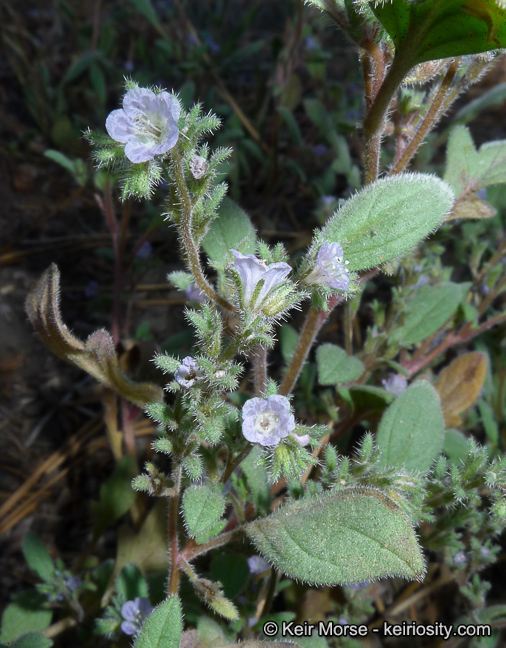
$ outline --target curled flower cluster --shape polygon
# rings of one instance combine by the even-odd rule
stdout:
[[[189,388],[193,386],[195,382],[200,380],[203,378],[203,374],[196,361],[193,357],[188,356],[183,359],[182,363],[175,372],[174,378],[180,385],[186,388]]]
[[[165,91],[157,94],[146,88],[135,88],[128,91],[123,100],[123,108],[111,112],[106,121],[106,129],[111,138],[125,145],[125,155],[132,163],[142,163],[166,152],[175,146],[179,136],[178,123],[180,112],[180,106],[176,97]]]

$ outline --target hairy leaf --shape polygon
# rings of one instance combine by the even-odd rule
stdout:
[[[452,208],[454,197],[451,188],[437,177],[425,174],[410,173],[380,180],[368,186],[344,203],[342,207],[329,221],[316,238],[313,248],[319,248],[322,242],[337,242],[342,245],[349,270],[361,270],[376,266],[396,258],[406,253],[438,227]]]
[[[179,599],[176,595],[168,598],[164,601],[153,611],[144,624],[143,628],[134,645],[134,648],[179,648],[183,627],[181,607]]]
[[[456,310],[463,297],[464,291],[470,284],[457,284],[450,281],[433,286],[427,284],[417,289],[414,295],[406,305],[405,310],[405,323],[397,329],[390,338],[404,346],[409,346],[425,339],[434,333],[446,323]]]
[[[24,634],[31,631],[35,632],[44,630],[50,625],[54,611],[45,607],[46,601],[46,597],[36,591],[30,590],[19,592],[14,596],[11,603],[6,607],[3,613],[0,636],[0,641],[6,642],[10,642]]]
[[[235,249],[243,254],[254,254],[256,237],[254,228],[247,214],[234,202],[226,196],[220,206],[218,216],[212,223],[202,242],[202,246],[213,263],[217,263],[220,267],[224,267],[226,263],[234,259],[233,255],[228,250]]]
[[[383,416],[377,434],[377,445],[382,452],[380,462],[381,466],[404,466],[408,471],[424,473],[428,471],[433,462],[440,452],[443,444],[444,427],[441,406],[437,392],[427,381],[418,381],[413,384],[390,405]]]
[[[278,569],[290,577],[310,583],[328,585],[351,583],[394,575],[414,579],[421,579],[425,571],[424,562],[412,527],[407,517],[394,501],[381,492],[365,488],[352,488],[316,497],[307,497],[281,507],[268,517],[248,524],[244,529],[262,555]]]
[[[55,571],[54,565],[51,556],[39,536],[29,531],[24,537],[23,542],[23,553],[27,562],[31,569],[35,571],[42,580],[49,581],[53,578]]]
[[[365,368],[362,362],[357,358],[348,355],[344,349],[332,344],[322,344],[317,349],[316,354],[319,383],[323,385],[334,385],[340,383],[346,383],[358,379],[363,373]]]
[[[219,486],[206,485],[195,485],[188,488],[184,491],[182,506],[186,527],[190,536],[194,537],[208,530],[214,525],[224,512],[225,501]]]

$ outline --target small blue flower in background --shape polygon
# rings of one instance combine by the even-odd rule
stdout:
[[[127,92],[123,100],[123,109],[114,110],[108,116],[106,122],[106,129],[111,138],[125,145],[125,155],[133,163],[145,162],[159,155],[163,154],[175,146],[179,136],[178,123],[180,112],[180,106],[175,96],[165,91],[157,94],[146,88],[135,88]]]
[[[329,207],[334,204],[337,200],[336,196],[330,195],[323,195],[325,196],[321,196],[321,201],[325,207]]]
[[[429,278],[426,276],[422,274],[421,276],[420,274],[417,281],[413,286],[414,289],[417,289],[429,283]]]
[[[274,395],[266,399],[258,398],[252,398],[245,403],[242,410],[243,421],[242,426],[242,431],[245,438],[252,443],[258,443],[264,446],[275,446],[279,444],[280,440],[288,436],[295,428],[295,420],[290,408],[290,403],[286,397],[279,395]]]
[[[453,559],[455,565],[456,564],[465,564],[467,560],[466,555],[464,551],[460,551],[455,554],[455,555]]]
[[[139,633],[142,627],[143,622],[147,617],[152,612],[153,608],[147,598],[136,597],[133,601],[128,601],[122,605],[121,614],[124,620],[121,624],[122,631],[127,635],[133,635]]]
[[[291,271],[291,266],[283,262],[272,263],[269,265],[250,254],[244,255],[233,249],[229,250],[235,256],[234,267],[239,275],[243,290],[243,301],[242,306],[245,310],[250,309],[256,311],[261,309],[263,303],[271,292],[279,285],[280,285]],[[258,294],[253,298],[257,285],[262,279],[264,283]]]
[[[148,258],[151,254],[153,250],[151,243],[148,241],[144,241],[137,251],[135,256],[140,259],[144,259]]]
[[[328,147],[324,144],[317,144],[312,147],[312,153],[317,156],[321,156],[326,154],[327,152],[328,154]],[[333,196],[331,200],[335,200]]]
[[[185,294],[189,301],[201,303],[209,299],[204,292],[200,290],[200,289],[197,285],[192,283],[185,290]]]
[[[94,280],[91,280],[87,282],[84,292],[85,297],[90,298],[96,295],[98,288],[98,282]]]
[[[316,260],[315,267],[306,279],[307,283],[320,285],[342,291],[349,291],[350,280],[346,266],[343,260],[343,248],[338,242],[331,243],[323,243],[317,255]]]
[[[408,385],[407,379],[401,374],[395,374],[391,373],[387,379],[382,380],[382,384],[387,392],[397,397],[401,395],[407,389]]]
[[[190,356],[186,356],[183,360],[181,364],[176,371],[174,376],[176,381],[182,386],[186,388],[190,388],[197,381],[203,378],[203,374],[194,358]]]
[[[258,574],[264,572],[270,568],[269,563],[263,558],[259,556],[254,555],[247,559],[249,570],[251,574]]]

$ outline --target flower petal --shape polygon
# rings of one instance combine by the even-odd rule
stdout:
[[[124,151],[127,158],[134,163],[142,163],[154,158],[156,153],[153,151],[154,147],[146,145],[143,141],[138,138],[130,139],[127,143]]]
[[[123,100],[123,108],[128,117],[134,119],[141,114],[145,114],[150,101],[155,97],[154,93],[150,90],[145,88],[134,88],[127,92]]]
[[[106,129],[111,138],[121,143],[125,143],[134,135],[134,126],[132,122],[126,114],[124,110],[118,109],[111,112],[106,119]]]

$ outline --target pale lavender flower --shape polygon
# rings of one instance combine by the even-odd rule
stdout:
[[[178,123],[180,111],[180,106],[176,97],[165,91],[157,94],[146,88],[135,88],[128,91],[123,100],[123,109],[114,110],[108,116],[106,122],[106,129],[108,133],[114,140],[125,144],[125,155],[133,163],[145,162],[159,155],[163,154],[175,146],[179,136]]]
[[[401,374],[396,374],[390,373],[387,379],[382,380],[382,384],[387,392],[397,397],[401,395],[407,389],[408,385],[407,379]]]
[[[65,580],[65,584],[69,591],[73,591],[77,590],[81,588],[82,582],[79,576],[72,576],[64,579]]]
[[[301,447],[303,447],[309,444],[311,439],[311,438],[309,434],[301,435],[297,435],[299,434],[292,433],[292,437],[298,442]]]
[[[258,443],[264,446],[274,446],[278,445],[280,440],[288,436],[295,429],[295,420],[293,415],[290,410],[290,404],[286,397],[279,395],[274,395],[266,399],[258,398],[252,398],[245,403],[242,410],[243,423],[242,424],[242,431],[245,438],[252,443]]]
[[[259,310],[267,297],[276,287],[280,285],[291,271],[291,267],[286,263],[282,262],[272,263],[268,265],[263,261],[250,254],[244,255],[233,249],[229,250],[235,256],[234,267],[238,274],[241,281],[243,291],[242,300],[242,307],[246,309]],[[260,281],[264,282],[257,294],[255,295],[256,288]]]
[[[194,155],[189,163],[189,168],[192,175],[195,179],[199,179],[203,177],[207,172],[209,168],[209,164],[205,158],[199,155]]]
[[[464,551],[458,551],[453,558],[454,564],[462,564],[466,563],[467,560],[466,555]]]
[[[325,207],[329,207],[334,204],[337,200],[335,196],[331,195],[325,195],[321,197],[321,201]]]
[[[188,356],[183,359],[182,363],[176,371],[174,376],[176,381],[182,386],[186,388],[192,387],[195,382],[203,378],[203,374],[196,361],[192,356]]]
[[[206,295],[197,285],[192,283],[185,290],[185,294],[189,300],[193,302],[202,303],[208,299]]]
[[[121,615],[124,620],[121,624],[121,628],[124,634],[129,635],[133,635],[139,633],[146,618],[152,612],[153,608],[147,598],[136,597],[133,601],[128,601],[121,606]]]
[[[338,243],[334,242],[332,243],[323,243],[317,255],[314,269],[306,279],[307,283],[320,285],[342,291],[349,291],[350,280],[346,266],[343,260],[343,247]]]
[[[270,568],[269,564],[264,558],[255,555],[250,557],[247,559],[249,570],[251,574],[258,574],[263,572]]]
[[[424,275],[420,275],[417,281],[413,286],[414,289],[417,289],[429,283],[429,278]]]

